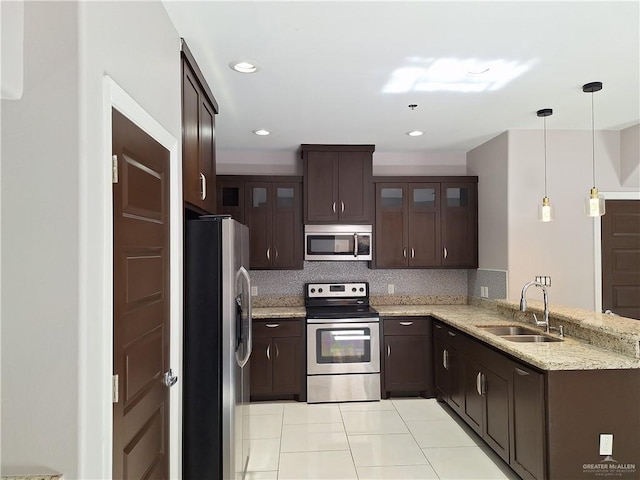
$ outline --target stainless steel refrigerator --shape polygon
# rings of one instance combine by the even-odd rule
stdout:
[[[249,228],[226,216],[205,216],[185,221],[185,282],[183,376],[183,479],[225,479],[234,480],[243,478],[249,458],[249,415],[249,358],[252,350],[251,329],[251,288],[249,274]]]

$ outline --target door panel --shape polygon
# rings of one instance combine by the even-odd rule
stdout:
[[[272,217],[273,229],[272,233],[274,254],[272,263],[274,267],[296,269],[302,268],[302,247],[303,243],[302,236],[302,215],[300,203],[300,183],[293,183],[277,182],[273,184]]]
[[[168,478],[168,412],[169,392],[162,379],[169,366],[169,152],[116,110],[112,110],[113,128],[112,149],[119,161],[119,183],[113,185],[114,330],[113,371],[119,378],[120,401],[113,406],[113,478]]]
[[[275,253],[271,245],[272,227],[271,213],[272,209],[271,202],[272,204],[271,186],[267,183],[247,182],[245,186],[246,199],[245,204],[245,219],[250,231],[249,239],[250,243],[250,256],[251,268],[267,268],[271,266]]]
[[[305,163],[306,170],[305,175],[304,193],[305,197],[305,222],[337,222],[339,209],[336,209],[338,174],[337,162],[333,162],[336,155],[334,152],[330,152],[308,151]]]
[[[376,184],[376,225],[375,246],[376,254],[375,259],[377,267],[407,267],[406,224],[406,189],[404,184],[386,183],[384,184]]]
[[[607,205],[607,213],[601,218],[602,258],[602,310],[610,310],[615,314],[640,320],[640,201],[634,200],[608,200]]]
[[[338,156],[339,166],[339,184],[338,189],[339,217],[341,223],[347,223],[352,222],[356,223],[371,222],[372,186],[372,165],[369,152],[339,152]]]

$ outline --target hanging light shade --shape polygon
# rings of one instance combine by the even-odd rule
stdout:
[[[547,194],[547,138],[546,117],[553,115],[553,110],[549,108],[537,110],[537,116],[543,118],[544,132],[544,196],[541,203],[538,207],[538,220],[544,222],[549,222],[553,220],[554,216],[554,212]]]
[[[591,93],[591,116],[592,138],[592,166],[593,186],[590,190],[589,196],[585,201],[585,215],[592,217],[597,217],[605,214],[605,200],[603,195],[599,194],[596,184],[595,155],[595,132],[594,109],[593,93],[602,90],[602,82],[591,82],[583,85],[583,93]]]

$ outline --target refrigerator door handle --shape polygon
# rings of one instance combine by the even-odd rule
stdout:
[[[249,360],[252,350],[252,321],[251,288],[251,281],[247,270],[242,265],[238,272],[239,276],[243,277],[246,289],[244,288],[239,297],[247,299],[246,311],[247,325],[247,338],[242,337],[241,339],[242,343],[246,342],[245,354],[244,358],[237,358],[240,367],[244,367]],[[243,324],[245,317],[241,314]],[[241,329],[242,332],[245,329]]]

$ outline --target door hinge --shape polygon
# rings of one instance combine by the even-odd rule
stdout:
[[[112,403],[118,403],[119,399],[119,377],[117,374],[112,376]]]
[[[112,158],[112,183],[117,185],[118,181],[118,159],[117,155],[113,155]]]

